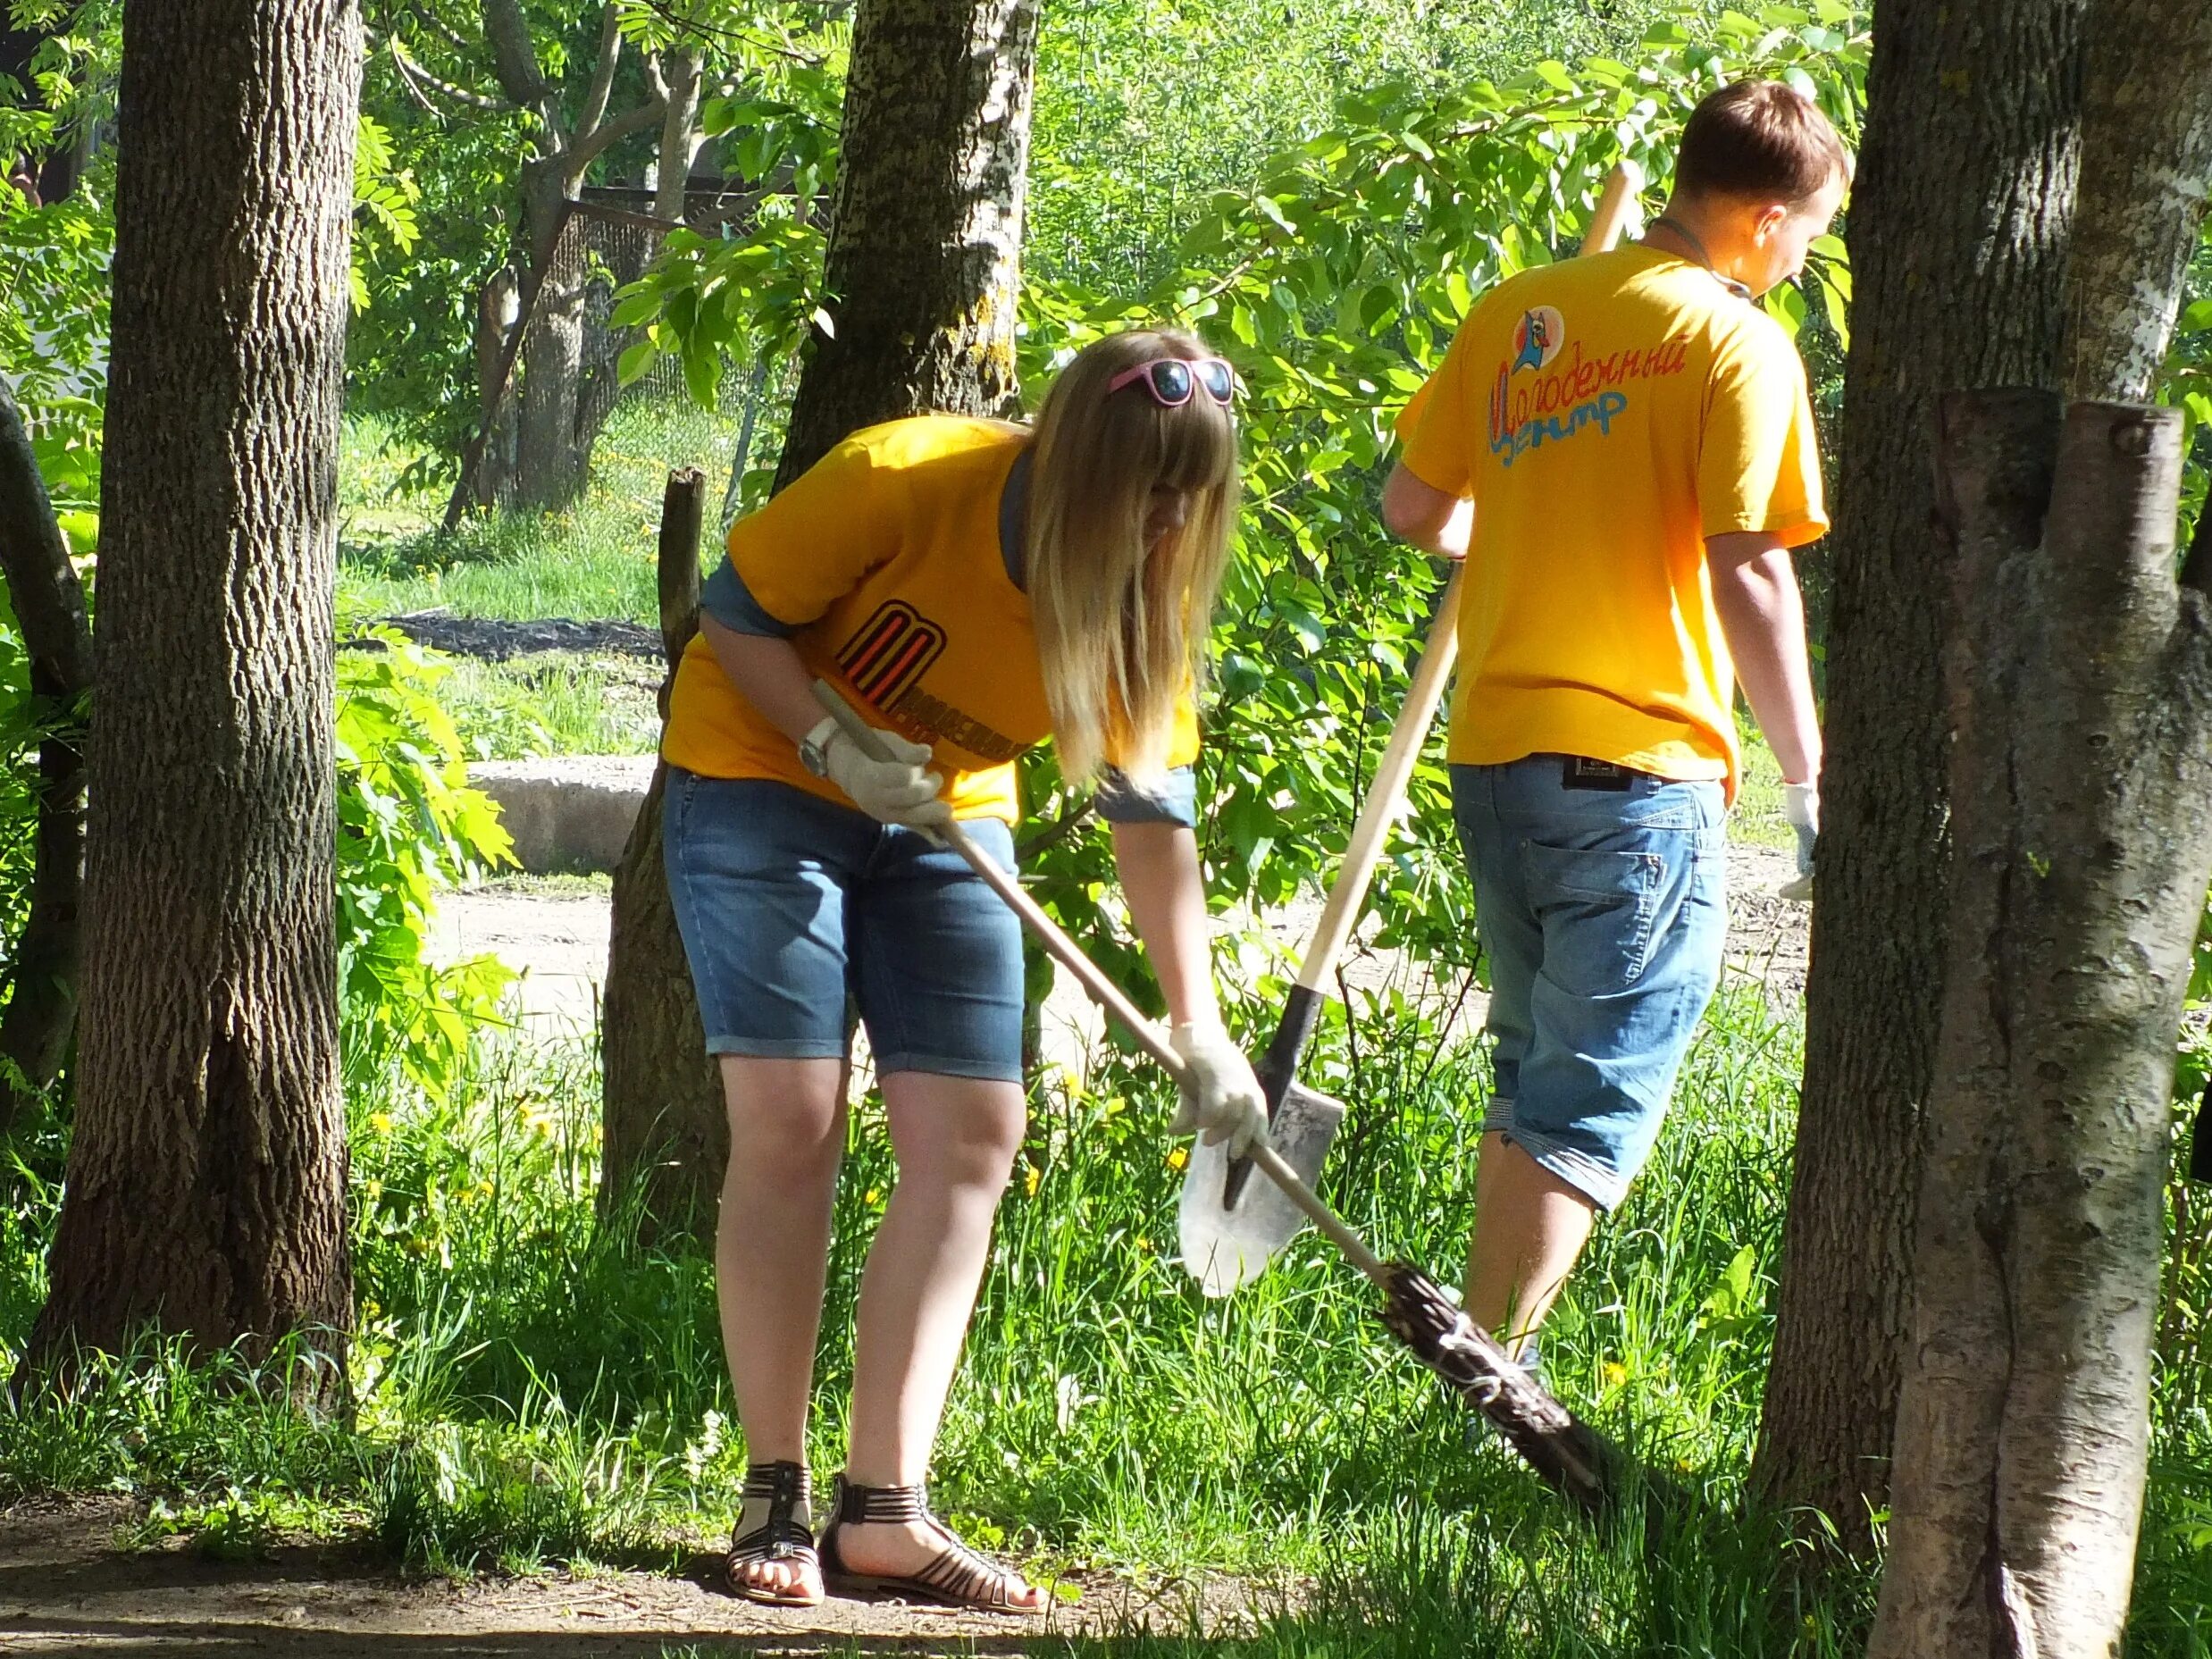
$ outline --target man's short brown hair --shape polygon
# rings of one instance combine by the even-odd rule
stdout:
[[[1714,196],[1795,204],[1815,196],[1834,179],[1849,177],[1849,158],[1839,133],[1818,106],[1786,84],[1769,80],[1742,80],[1723,88],[1701,100],[1686,122],[1676,159],[1675,192],[1691,197]]]

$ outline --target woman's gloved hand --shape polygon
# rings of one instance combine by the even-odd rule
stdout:
[[[891,758],[878,760],[867,754],[853,739],[834,725],[819,745],[825,775],[862,810],[880,822],[925,829],[950,822],[951,806],[939,798],[943,777],[927,768],[934,756],[930,747],[907,741],[894,733],[878,729],[876,736]]]
[[[1817,783],[1784,783],[1784,816],[1796,830],[1797,847],[1797,876],[1777,890],[1779,897],[1806,902],[1812,899],[1815,854],[1820,820],[1820,803]]]
[[[1268,1123],[1264,1092],[1248,1060],[1218,1020],[1180,1023],[1170,1031],[1170,1044],[1185,1067],[1179,1110],[1169,1128],[1172,1135],[1201,1134],[1208,1144],[1226,1144],[1230,1157],[1242,1159],[1254,1144],[1266,1142]]]

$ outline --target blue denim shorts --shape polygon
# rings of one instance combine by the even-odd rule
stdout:
[[[1475,883],[1478,918],[1493,978],[1488,1028],[1495,1040],[1495,1093],[1482,1129],[1501,1134],[1603,1210],[1617,1205],[1652,1151],[1690,1035],[1718,985],[1725,934],[1726,872],[1722,788],[1715,782],[1681,782],[1575,762],[1579,781],[1605,786],[1567,787],[1568,758],[1553,753],[1495,766],[1452,767],[1455,820]]]
[[[1004,902],[954,853],[910,829],[880,824],[858,809],[823,800],[779,781],[705,777],[672,766],[667,771],[663,827],[665,867],[710,1053],[772,1058],[843,1058],[848,1051],[848,1001],[857,1005],[881,1075],[902,1070],[1018,1083],[1022,1077],[1023,965],[1018,922]],[[1009,826],[993,817],[962,821],[970,836],[1010,872],[1014,855]]]

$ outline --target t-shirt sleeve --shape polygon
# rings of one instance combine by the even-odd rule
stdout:
[[[1395,428],[1402,440],[1401,463],[1425,484],[1452,495],[1463,496],[1469,492],[1472,466],[1472,433],[1467,430],[1468,341],[1473,319],[1462,328],[1436,373],[1418,390],[1398,418]]]
[[[1769,532],[1790,548],[1815,540],[1828,529],[1814,425],[1802,360],[1777,327],[1743,330],[1720,348],[1700,445],[1697,489],[1702,535],[1707,537],[1739,532]]]
[[[866,442],[848,438],[757,511],[735,522],[728,535],[729,563],[742,590],[764,616],[792,628],[811,623],[898,552],[902,531],[897,471],[880,467]]]

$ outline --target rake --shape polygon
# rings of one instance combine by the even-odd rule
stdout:
[[[1311,1188],[1271,1146],[1254,1146],[1250,1160],[1381,1294],[1380,1320],[1428,1367],[1488,1418],[1539,1476],[1589,1515],[1617,1509],[1636,1471],[1625,1454],[1570,1412],[1528,1376],[1433,1278],[1412,1262],[1384,1260]],[[1007,904],[1101,1008],[1119,1021],[1148,1055],[1181,1084],[1186,1068],[1163,1035],[955,820],[933,829]],[[877,758],[891,758],[876,733],[829,683],[817,680],[815,698],[863,751]]]

